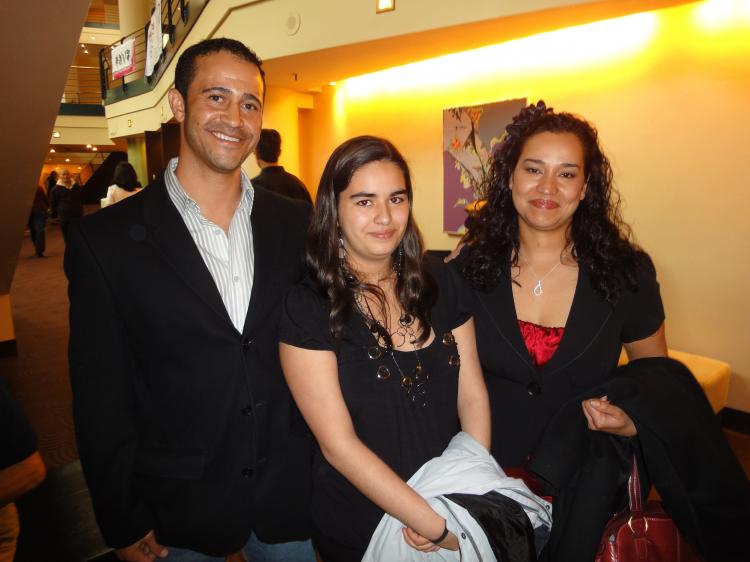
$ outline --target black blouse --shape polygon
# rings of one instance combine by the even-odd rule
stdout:
[[[419,362],[429,377],[425,385],[427,405],[422,407],[420,400],[413,401],[401,385],[402,374],[411,377],[418,361],[414,351],[394,351],[393,357],[380,347],[380,357],[372,357],[376,341],[362,316],[356,313],[349,321],[346,340],[335,340],[329,333],[330,302],[318,293],[312,281],[307,279],[291,290],[286,299],[280,329],[280,341],[300,348],[331,351],[336,354],[341,390],[357,434],[361,441],[406,481],[427,461],[441,454],[459,428],[457,405],[459,356],[451,330],[465,323],[471,316],[462,303],[458,286],[461,282],[456,273],[442,264],[430,263],[430,270],[438,286],[438,298],[429,318],[435,336],[431,343],[418,351]],[[329,464],[318,447],[313,460],[313,486],[312,515],[316,531],[330,543],[339,544],[349,551],[363,554],[376,527],[384,512],[363,495]],[[388,378],[379,378],[377,373],[380,366],[386,366],[391,374]]]
[[[570,313],[560,345],[550,360],[539,369],[534,366],[519,329],[510,280],[504,278],[489,292],[473,291],[474,298],[469,301],[476,324],[478,350],[489,394],[492,418],[492,454],[503,467],[518,467],[524,464],[554,414],[568,401],[610,379],[617,364],[623,343],[633,342],[651,336],[664,321],[664,313],[655,270],[649,258],[644,254],[637,272],[638,291],[623,290],[614,305],[607,303],[596,294],[585,272],[580,270]]]

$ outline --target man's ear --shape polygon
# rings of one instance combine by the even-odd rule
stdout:
[[[184,122],[185,114],[185,101],[179,91],[173,88],[168,91],[168,99],[171,110],[176,120],[180,123]]]

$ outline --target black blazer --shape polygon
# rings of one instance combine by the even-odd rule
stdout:
[[[684,365],[670,358],[645,358],[633,361],[615,370],[611,381],[568,403],[555,416],[534,454],[529,468],[545,480],[554,496],[552,533],[547,551],[547,560],[592,560],[607,520],[622,504],[633,445],[639,455],[642,480],[653,484],[661,496],[663,505],[685,537],[707,562],[739,562],[747,559],[746,536],[741,529],[750,529],[750,484],[728,443],[701,387]],[[580,405],[580,399],[607,394],[611,401],[624,409],[633,420],[638,430],[638,438],[628,439],[588,430]],[[647,485],[642,487],[643,494],[649,493]]]
[[[644,253],[637,277],[639,285],[638,292],[623,290],[614,304],[607,303],[597,295],[585,271],[580,270],[574,297],[562,340],[550,361],[539,369],[533,364],[518,325],[510,280],[504,277],[489,292],[471,291],[469,304],[476,322],[477,346],[489,394],[492,419],[492,454],[503,467],[517,467],[523,465],[554,414],[570,399],[611,378],[620,354],[622,343],[642,339],[654,333],[665,319],[654,268],[649,258]]]
[[[251,217],[255,257],[255,271],[249,309],[242,334],[233,326],[210,274],[161,178],[138,194],[73,224],[65,256],[65,269],[69,282],[71,336],[69,354],[76,434],[81,460],[103,537],[113,548],[132,544],[153,527],[158,542],[220,556],[240,549],[253,530],[264,543],[308,538],[311,440],[283,379],[278,356],[278,325],[282,295],[302,276],[304,236],[309,219],[309,206],[262,190],[256,190]]]

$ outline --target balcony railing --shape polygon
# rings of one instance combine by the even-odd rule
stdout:
[[[100,96],[105,105],[148,92],[157,84],[162,74],[209,0],[162,0],[161,27],[162,53],[151,76],[145,77],[147,37],[149,22],[145,22],[143,27],[109,46],[100,50],[99,57],[100,62],[99,75]],[[127,75],[117,79],[112,79],[112,48],[122,44],[132,38],[134,42],[135,60],[134,70]]]

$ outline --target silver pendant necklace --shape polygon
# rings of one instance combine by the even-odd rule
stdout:
[[[558,268],[561,264],[562,260],[558,261],[545,275],[540,277],[535,271],[531,265],[524,256],[523,260],[530,270],[533,276],[537,278],[537,282],[532,291],[535,297],[540,297],[544,292],[542,286],[542,281],[544,280]]]

